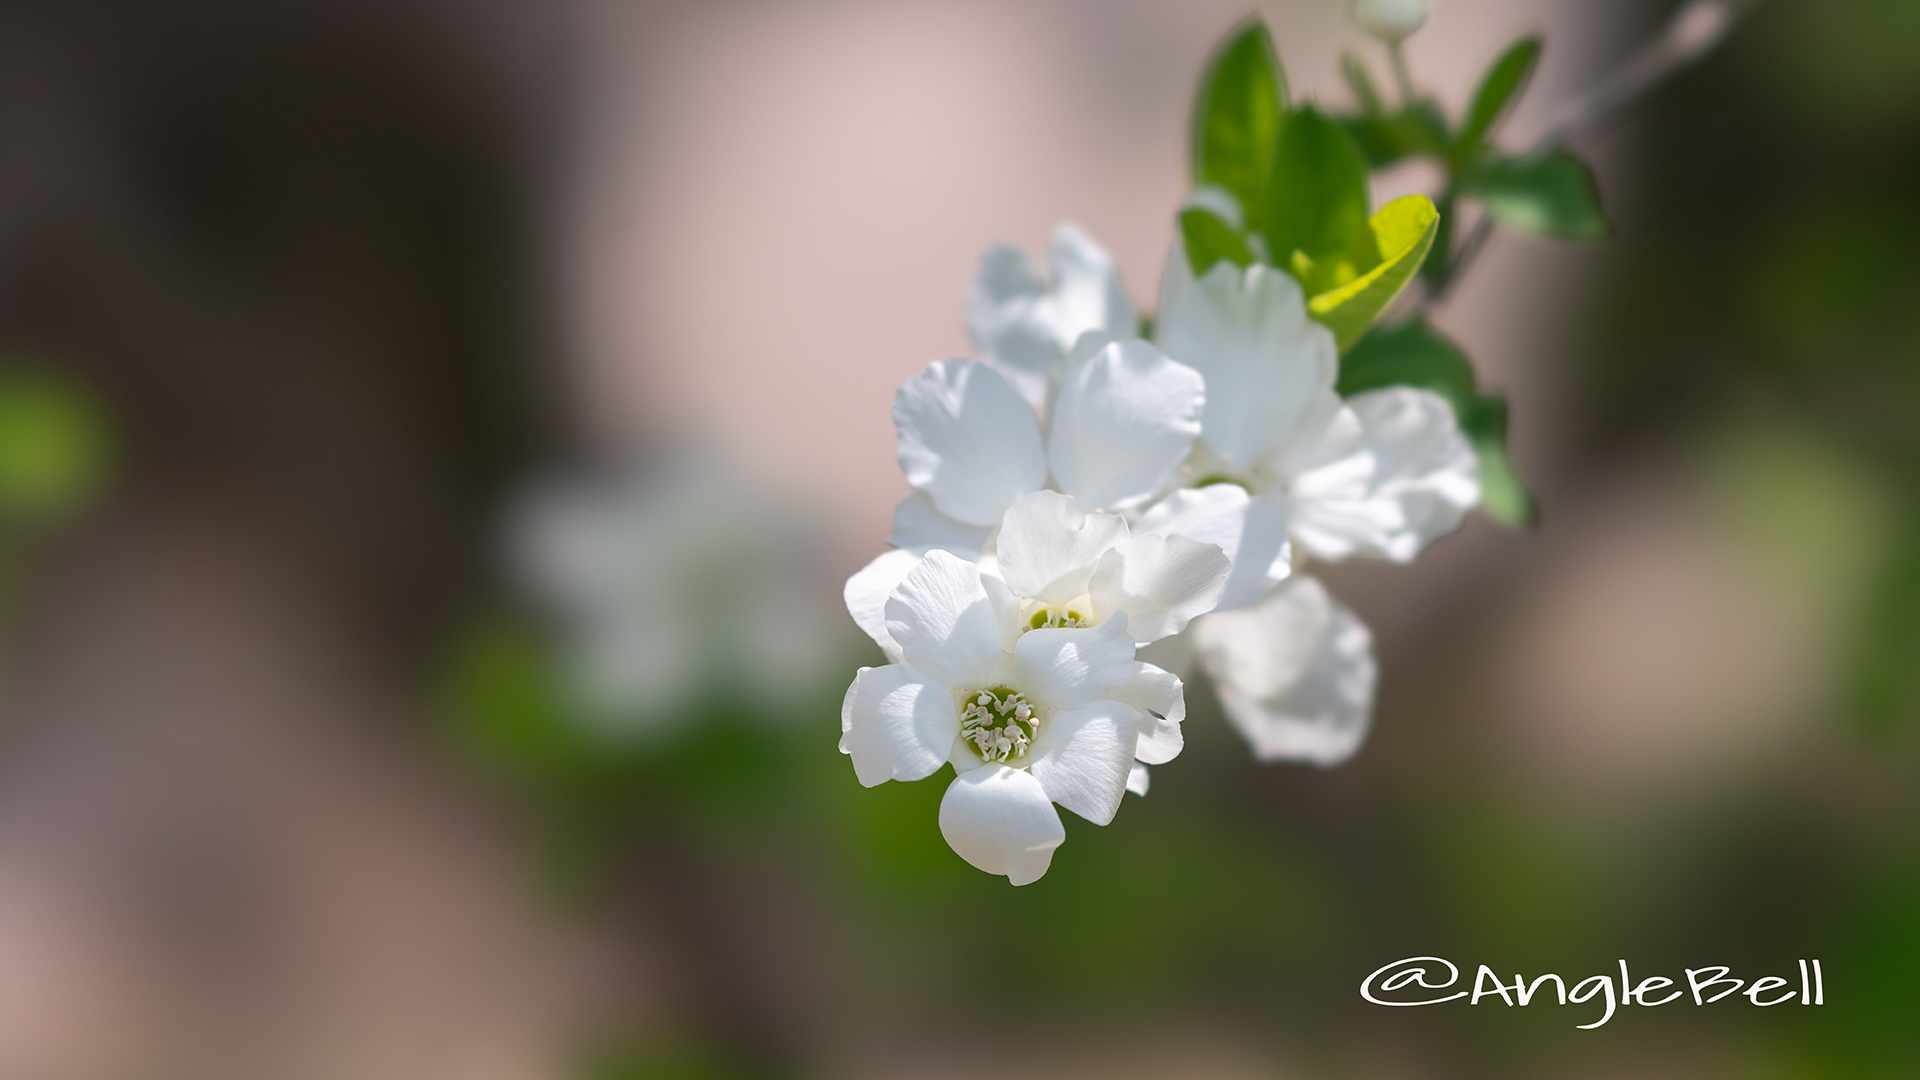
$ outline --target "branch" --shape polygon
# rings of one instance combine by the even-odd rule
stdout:
[[[1675,13],[1658,36],[1638,50],[1625,64],[1571,105],[1524,156],[1536,156],[1564,146],[1599,129],[1619,117],[1670,76],[1703,57],[1720,43],[1738,20],[1756,6],[1761,0],[1690,0]],[[1482,250],[1494,227],[1493,218],[1483,214],[1460,244],[1440,282],[1409,309],[1409,318],[1418,318],[1445,300],[1462,273]]]

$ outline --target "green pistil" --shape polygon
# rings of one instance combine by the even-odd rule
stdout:
[[[1215,474],[1198,479],[1191,484],[1193,488],[1202,488],[1210,485],[1223,483],[1230,484],[1249,490],[1243,481],[1224,474]]]
[[[1089,620],[1079,612],[1069,609],[1064,611],[1053,608],[1047,608],[1036,612],[1030,620],[1029,629],[1058,628],[1082,628],[1090,625]]]

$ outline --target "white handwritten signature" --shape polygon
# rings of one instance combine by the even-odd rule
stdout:
[[[1397,960],[1374,971],[1360,984],[1361,997],[1379,1006],[1408,1007],[1435,1005],[1470,997],[1469,1005],[1478,1005],[1483,997],[1500,997],[1507,1006],[1527,1007],[1544,985],[1552,982],[1559,1005],[1582,1004],[1603,997],[1604,1013],[1592,1023],[1575,1025],[1580,1029],[1594,1029],[1610,1021],[1620,1005],[1658,1006],[1682,999],[1690,990],[1694,1005],[1710,1004],[1741,991],[1753,1005],[1765,1007],[1787,1003],[1797,997],[1801,1005],[1824,1006],[1824,980],[1820,960],[1798,960],[1799,990],[1794,992],[1790,979],[1769,975],[1747,982],[1731,977],[1731,967],[1720,965],[1685,969],[1686,989],[1675,989],[1649,1001],[1649,996],[1678,986],[1674,979],[1653,975],[1634,983],[1625,960],[1619,962],[1618,982],[1612,974],[1590,976],[1569,987],[1559,974],[1542,974],[1530,982],[1517,973],[1509,986],[1487,965],[1480,964],[1472,988],[1433,998],[1428,992],[1447,990],[1460,981],[1460,971],[1451,961],[1433,955]],[[1381,996],[1403,993],[1423,1000],[1399,1000]]]

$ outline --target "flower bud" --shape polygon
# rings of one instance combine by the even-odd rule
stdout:
[[[1390,43],[1397,42],[1420,29],[1428,16],[1428,0],[1352,0],[1350,11],[1355,22],[1370,35]]]

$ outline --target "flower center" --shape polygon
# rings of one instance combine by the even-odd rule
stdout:
[[[1071,609],[1061,609],[1048,607],[1035,612],[1029,622],[1029,629],[1058,628],[1085,628],[1093,625],[1092,621],[1080,613]]]
[[[988,763],[1003,763],[1012,758],[1024,757],[1030,748],[1040,723],[1035,707],[1020,692],[1004,687],[993,687],[972,693],[962,709],[961,730],[978,755]]]
[[[1200,478],[1192,482],[1190,486],[1196,489],[1223,483],[1238,486],[1245,490],[1251,490],[1247,482],[1236,477],[1223,473],[1214,473]]]

